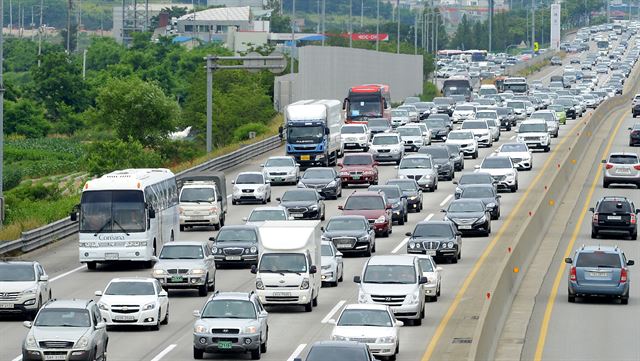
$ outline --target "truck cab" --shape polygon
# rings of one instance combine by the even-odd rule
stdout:
[[[226,183],[224,174],[220,172],[204,172],[192,172],[184,175],[177,180],[179,190],[179,209],[180,231],[184,231],[195,226],[213,226],[217,231],[224,225],[227,208]]]

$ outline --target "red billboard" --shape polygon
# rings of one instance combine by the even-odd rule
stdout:
[[[385,33],[381,33],[377,34],[373,33],[355,33],[351,34],[351,40],[370,41],[377,41],[375,40],[384,41],[388,41],[389,39],[389,35]],[[347,38],[349,37],[349,33],[344,33],[340,36]]]

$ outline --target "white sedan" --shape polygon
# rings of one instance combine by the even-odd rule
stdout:
[[[95,295],[100,297],[98,304],[102,317],[108,326],[149,326],[156,330],[163,324],[168,324],[169,318],[169,303],[167,291],[163,290],[158,280],[150,278],[126,277],[112,279],[107,286],[104,291],[96,291]]]
[[[331,334],[331,339],[337,341],[353,341],[366,343],[374,356],[395,360],[396,356],[399,351],[399,327],[403,326],[403,322],[395,319],[393,312],[389,306],[380,304],[350,304],[343,309],[337,321],[332,319],[328,322],[335,324]]]
[[[344,267],[342,253],[337,250],[333,242],[329,241],[322,241],[321,246],[321,254],[322,282],[337,288],[339,282],[343,281]]]
[[[531,170],[533,166],[533,162],[532,153],[529,149],[526,143],[515,142],[513,143],[506,143],[500,146],[495,152],[499,156],[509,156],[514,164],[518,170]]]
[[[273,156],[268,158],[264,164],[261,164],[264,176],[272,183],[270,184],[283,183],[296,184],[300,178],[300,166],[296,162],[294,158],[290,156]]]
[[[425,298],[435,302],[441,294],[442,268],[437,266],[431,255],[415,255],[417,256],[423,272],[423,276],[428,278],[428,283],[422,285],[425,291]]]

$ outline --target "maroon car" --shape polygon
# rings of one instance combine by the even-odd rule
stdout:
[[[378,163],[370,153],[350,153],[344,155],[343,160],[337,164],[341,169],[339,174],[342,182],[342,186],[345,187],[351,184],[365,184],[378,185],[378,171],[377,167]]]
[[[388,237],[392,230],[392,215],[391,211],[392,206],[388,203],[382,191],[365,191],[361,192],[353,192],[347,199],[344,206],[338,206],[339,209],[343,211],[343,215],[361,215],[367,218],[374,230],[377,236],[381,236]]]

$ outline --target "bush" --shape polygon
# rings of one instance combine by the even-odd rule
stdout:
[[[248,123],[239,127],[234,130],[234,141],[240,141],[244,140],[249,139],[249,132],[255,132],[257,137],[258,136],[268,132],[269,128],[265,125],[261,123]]]
[[[423,84],[423,92],[421,96],[420,97],[422,101],[432,101],[434,97],[440,96],[440,93],[436,85],[429,81],[425,81]]]
[[[3,174],[3,189],[8,190],[13,188],[19,185],[22,179],[23,175],[22,169],[17,167],[5,167]]]
[[[164,140],[159,146],[157,151],[165,164],[173,165],[196,158],[203,155],[204,151],[202,146],[194,141],[182,140]]]
[[[117,139],[115,140],[101,141],[90,143],[84,146],[85,152],[84,161],[90,174],[95,175],[102,175],[118,169],[159,167],[163,163],[160,155],[149,149],[144,148],[139,141],[131,139],[124,141]]]

